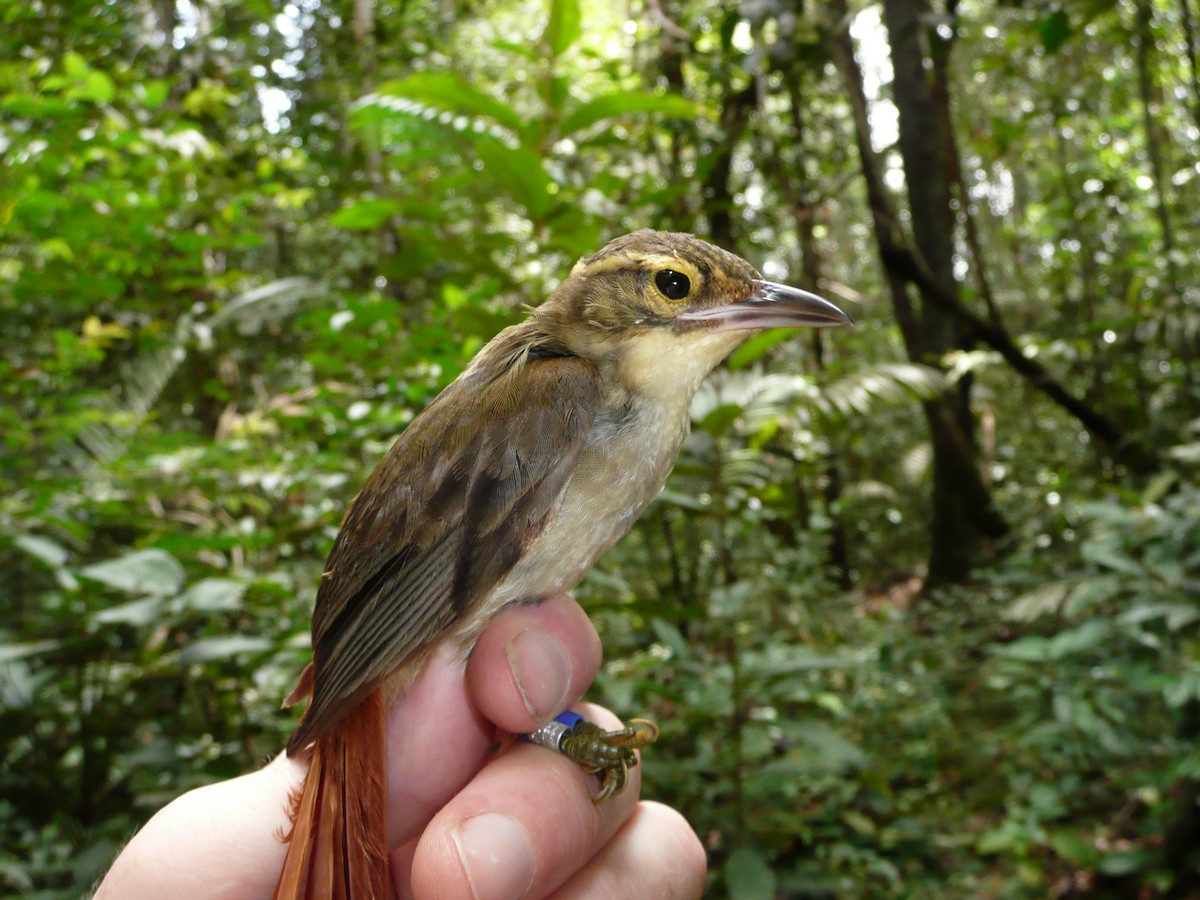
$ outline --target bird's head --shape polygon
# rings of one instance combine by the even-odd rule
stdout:
[[[637,373],[672,368],[677,376],[694,370],[696,383],[754,330],[781,327],[852,325],[851,318],[827,300],[805,291],[764,280],[755,268],[739,257],[687,234],[642,230],[615,239],[598,252],[579,261],[548,303],[538,311],[576,354],[596,359],[606,357],[629,361]]]

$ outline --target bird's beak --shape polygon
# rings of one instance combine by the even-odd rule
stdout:
[[[712,322],[719,331],[775,328],[847,326],[853,324],[853,320],[833,303],[809,292],[774,282],[758,281],[756,291],[743,301],[680,313],[679,320]]]

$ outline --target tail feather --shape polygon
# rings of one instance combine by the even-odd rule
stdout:
[[[385,802],[386,783],[383,699],[377,690],[362,701],[345,719],[316,741],[298,801],[294,804],[293,823],[287,855],[274,895],[275,900],[378,900],[393,897],[386,837]]]

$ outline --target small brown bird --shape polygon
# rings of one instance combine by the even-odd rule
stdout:
[[[686,234],[639,231],[613,241],[575,266],[569,277],[525,322],[502,331],[399,437],[352,504],[329,557],[312,618],[313,658],[288,701],[312,698],[286,749],[291,756],[311,750],[310,767],[294,812],[294,827],[276,898],[363,898],[392,896],[384,824],[384,701],[411,684],[435,650],[449,640],[466,654],[490,619],[508,604],[542,599],[573,588],[602,554],[625,534],[662,487],[689,426],[689,404],[701,380],[754,329],[851,324],[849,317],[828,301],[807,292],[765,281],[747,261]]]

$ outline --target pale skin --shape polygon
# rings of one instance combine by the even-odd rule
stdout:
[[[633,769],[626,791],[597,805],[590,801],[598,782],[573,763],[542,748],[518,742],[489,759],[495,725],[508,732],[527,733],[569,705],[603,727],[619,728],[618,720],[602,708],[576,703],[598,671],[601,645],[583,610],[565,595],[536,604],[505,609],[481,635],[463,677],[461,661],[449,649],[439,654],[388,714],[389,838],[398,897],[495,899],[522,898],[701,897],[705,879],[705,853],[697,836],[679,813],[661,804],[639,800],[640,768]],[[307,763],[280,755],[259,771],[186,793],[161,810],[133,839],[117,859],[95,895],[100,900],[135,898],[254,900],[270,898],[287,850],[277,835],[287,828],[287,794],[300,785]]]

